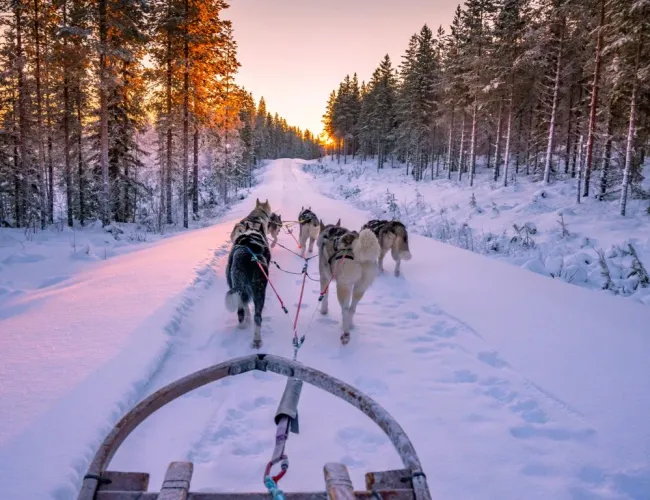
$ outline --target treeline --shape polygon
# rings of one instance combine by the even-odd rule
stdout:
[[[239,66],[231,23],[220,16],[228,6],[224,0],[0,0],[0,193],[0,226],[43,228],[61,218],[69,225],[100,219],[103,223],[134,221],[155,213],[166,223],[182,223],[187,228],[190,217],[199,218],[200,207],[226,200],[233,189],[251,184],[252,170],[262,159],[289,156],[313,157],[320,153],[314,136],[287,125],[286,121],[267,112],[263,99],[256,105],[251,94],[233,82]],[[155,136],[149,153],[141,146],[147,134]]]
[[[380,170],[390,158],[406,164],[406,170],[417,180],[423,180],[428,169],[430,176],[462,179],[466,175],[470,187],[474,182],[478,157],[491,171],[493,181],[506,185],[519,175],[528,175],[546,183],[561,178],[576,178],[579,198],[594,195],[600,199],[619,197],[621,215],[625,215],[628,196],[649,196],[641,190],[642,168],[650,136],[650,3],[644,0],[467,0],[462,8],[458,7],[448,33],[441,26],[435,35],[426,25],[411,38],[398,70],[394,68],[389,57],[385,57],[367,84],[349,76],[331,93],[324,118],[325,129],[333,141],[332,152],[346,161],[347,155],[375,156]]]

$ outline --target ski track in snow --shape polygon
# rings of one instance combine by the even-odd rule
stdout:
[[[568,499],[650,499],[650,468],[648,462],[622,468],[600,443],[599,429],[581,411],[518,371],[512,362],[467,323],[448,312],[410,279],[417,271],[414,261],[403,263],[401,279],[392,276],[393,260],[385,259],[386,273],[378,277],[359,304],[349,345],[340,346],[340,310],[335,292],[330,294],[330,315],[324,316],[316,311],[319,283],[307,280],[298,330],[308,335],[297,359],[357,387],[385,407],[405,429],[422,460],[433,498]],[[150,472],[150,491],[158,491],[169,461],[189,460],[195,463],[192,491],[264,491],[261,475],[273,449],[275,432],[273,417],[286,381],[272,373],[252,372],[204,386],[161,408],[129,436],[113,459],[109,469]],[[70,473],[51,494],[57,500],[73,499],[95,449],[115,421],[141,399],[182,376],[225,360],[251,353],[252,328],[238,329],[236,315],[224,311],[225,271],[230,243],[219,237],[208,259],[195,267],[195,276],[164,328],[170,338],[150,368],[115,405],[104,429],[72,466]],[[346,464],[357,489],[363,489],[365,472],[401,468],[400,461],[389,440],[367,417],[344,402],[310,386],[304,386],[300,403],[300,435],[292,434],[286,447],[291,466],[281,485],[284,491],[316,491],[323,490],[322,465],[334,460]],[[265,172],[266,179],[233,214],[244,217],[256,197],[269,198],[272,208],[286,220],[295,220],[302,206],[309,206],[328,224],[341,217],[343,226],[356,229],[368,218],[363,212],[317,193],[309,176],[301,171],[297,161],[279,160]],[[292,327],[302,276],[285,274],[272,266],[271,279],[290,310],[285,316],[269,286],[263,317],[261,351],[291,358]],[[271,254],[283,269],[300,272],[302,260],[276,245]],[[43,286],[64,286],[69,277],[61,275]],[[293,239],[283,232],[278,241],[290,248],[296,248]],[[318,276],[317,258],[309,262],[310,276]]]

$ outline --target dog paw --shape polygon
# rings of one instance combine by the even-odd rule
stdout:
[[[260,339],[254,339],[251,344],[252,348],[256,349],[260,349],[262,345],[262,340]]]
[[[348,343],[350,339],[350,334],[349,332],[345,332],[341,335],[340,340],[341,338],[341,343],[344,345],[348,344]]]
[[[401,274],[399,270],[395,270],[394,274],[395,276],[396,277],[400,277]]]

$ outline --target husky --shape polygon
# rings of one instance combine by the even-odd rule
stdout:
[[[261,334],[262,314],[265,298],[271,256],[265,230],[266,226],[263,222],[264,214],[271,214],[268,199],[263,205],[257,200],[256,208],[249,215],[246,222],[247,228],[235,238],[234,243],[229,255],[226,270],[226,276],[229,289],[225,297],[226,308],[231,312],[237,311],[239,326],[244,329],[250,322],[250,315],[249,304],[252,299],[254,307],[254,333],[252,346],[259,349],[262,344]]]
[[[369,229],[364,229],[358,233],[341,227],[340,218],[336,224],[325,225],[320,221],[320,232],[318,239],[320,283],[323,294],[321,309],[321,314],[328,314],[328,291],[324,291],[331,280],[336,280],[337,296],[342,312],[342,329],[341,342],[346,345],[349,341],[353,318],[357,305],[377,275],[378,261],[381,249],[375,234]]]
[[[408,240],[408,235],[405,225],[398,221],[378,220],[371,220],[360,229],[371,229],[376,236],[379,242],[381,249],[378,266],[381,273],[384,271],[383,266],[383,259],[390,249],[393,260],[396,262],[394,273],[396,277],[400,277],[400,265],[402,260],[406,261],[410,260],[412,256],[409,249]]]
[[[243,219],[235,225],[231,233],[230,237],[232,244],[242,234],[248,230],[262,230],[265,238],[269,231],[269,225],[272,213],[268,199],[263,203],[256,199],[256,207],[250,212],[248,216]]]
[[[269,234],[273,240],[271,244],[271,248],[275,247],[277,243],[278,236],[283,224],[282,222],[281,215],[275,213],[271,213],[269,222],[268,226]]]
[[[319,220],[315,214],[311,211],[311,207],[307,208],[302,207],[298,219],[300,228],[299,239],[299,243],[302,250],[302,254],[304,255],[307,241],[309,238],[309,247],[308,252],[312,254],[314,245],[319,233]]]

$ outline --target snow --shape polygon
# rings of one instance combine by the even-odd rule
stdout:
[[[650,310],[636,301],[578,287],[413,233],[410,239],[413,260],[403,263],[401,279],[393,277],[390,257],[385,260],[387,272],[376,280],[359,305],[350,345],[340,346],[340,307],[332,296],[329,317],[316,312],[318,284],[308,280],[298,329],[307,335],[298,360],[344,380],[376,399],[400,422],[418,450],[434,498],[571,499],[646,499],[650,490],[650,394],[647,390]],[[278,160],[270,165],[261,183],[219,223],[91,264],[57,283],[1,299],[3,363],[0,367],[0,470],[5,498],[66,500],[74,497],[92,454],[111,426],[138,400],[179,377],[229,358],[251,353],[252,332],[236,329],[236,316],[224,311],[225,271],[231,225],[250,210],[253,198],[267,199],[286,221],[295,218],[304,204],[330,223],[341,217],[344,225],[357,230],[372,214],[318,193],[327,186],[304,172],[300,161]],[[193,491],[263,491],[262,471],[272,452],[275,432],[273,418],[285,380],[269,373],[250,373],[200,388],[158,411],[128,438],[111,463],[110,469],[151,472],[150,490],[158,490],[169,461],[190,459],[195,465]],[[287,447],[291,466],[280,486],[286,491],[323,489],[322,465],[330,460],[346,463],[357,488],[362,489],[365,471],[400,468],[399,459],[381,430],[348,404],[307,385],[300,401],[300,435],[291,435]],[[271,279],[291,312],[284,316],[272,291],[268,290],[262,333],[265,352],[291,357],[292,319],[296,310],[301,278],[272,268]],[[277,246],[272,255],[282,268],[299,273],[302,260]],[[560,264],[541,261],[529,267],[550,269]],[[296,246],[290,236],[282,234],[279,241],[290,248]],[[310,276],[317,276],[317,263],[310,262]],[[533,220],[540,233],[547,229],[539,220]],[[37,266],[38,262],[11,265]]]
[[[635,278],[627,279],[632,267],[628,244],[632,244],[647,269],[650,265],[650,208],[647,200],[630,200],[627,217],[620,216],[618,198],[601,201],[591,198],[576,203],[576,180],[572,179],[555,181],[549,185],[531,181],[521,174],[507,188],[491,180],[493,172],[479,165],[473,189],[468,187],[467,175],[458,183],[455,171],[452,180],[442,178],[432,181],[428,178],[419,184],[405,174],[404,167],[391,168],[390,162],[378,173],[374,161],[361,162],[357,159],[338,164],[329,157],[325,161],[306,164],[306,170],[317,177],[320,191],[330,197],[347,200],[378,218],[398,218],[407,224],[410,231],[521,266],[529,271],[591,289],[601,289],[605,283],[597,252],[603,251],[615,288],[604,293],[621,295],[650,306],[650,287],[642,288]],[[645,172],[645,191],[650,190],[650,163]],[[587,262],[577,258],[588,255]]]

